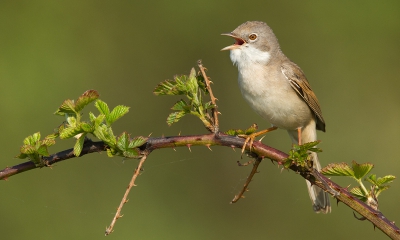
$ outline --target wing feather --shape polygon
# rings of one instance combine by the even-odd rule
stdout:
[[[291,86],[298,94],[307,104],[316,116],[317,123],[316,124],[316,128],[325,132],[325,122],[322,116],[322,112],[317,98],[315,94],[312,90],[304,74],[300,68],[295,64],[291,62],[287,62],[282,65],[281,70],[284,75],[288,80]]]

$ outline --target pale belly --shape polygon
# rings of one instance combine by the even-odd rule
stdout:
[[[283,76],[270,76],[269,78],[257,76],[253,72],[249,72],[244,78],[240,73],[238,81],[241,91],[244,98],[253,109],[257,113],[273,125],[280,128],[288,130],[293,130],[304,127],[312,120],[313,116],[307,104],[297,94],[291,87],[288,81]],[[266,80],[260,80],[262,79],[268,79]]]

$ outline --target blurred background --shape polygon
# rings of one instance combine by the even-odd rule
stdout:
[[[219,52],[222,47],[232,44],[233,40],[219,34],[231,31],[246,20],[266,21],[277,35],[284,53],[302,68],[319,99],[327,125],[327,133],[319,132],[320,147],[325,151],[319,155],[323,165],[333,162],[371,162],[375,164],[374,172],[379,176],[390,174],[400,176],[398,148],[400,144],[400,69],[399,65],[400,43],[400,1],[237,1],[57,1],[18,1],[2,0],[0,4],[0,95],[2,159],[0,169],[20,163],[16,156],[25,137],[39,131],[46,136],[64,120],[53,114],[63,100],[76,98],[88,89],[96,89],[111,107],[121,104],[131,106],[131,112],[116,123],[113,129],[116,134],[126,131],[136,135],[169,136],[207,133],[199,120],[190,115],[169,128],[165,122],[169,109],[180,98],[153,96],[152,91],[159,82],[179,74],[188,74],[198,59],[202,59],[214,83],[213,87],[221,113],[220,122],[222,130],[245,128],[256,122],[261,129],[271,126],[253,112],[241,97],[237,84],[237,70],[231,63],[228,52]],[[238,193],[252,167],[238,167],[236,161],[248,161],[229,148],[213,147],[211,152],[205,147],[192,147],[191,154],[186,148],[158,150],[152,153],[123,210],[124,217],[117,222],[112,239],[307,239],[386,239],[385,235],[368,222],[356,220],[349,208],[333,200],[332,214],[314,215],[304,180],[292,172],[282,171],[265,160],[244,198],[234,205],[228,202]],[[53,168],[36,169],[0,182],[1,239],[104,239],[104,229],[110,223],[138,161],[109,158],[102,152],[56,164]],[[400,221],[400,184],[398,180],[380,198],[380,210],[391,220]],[[279,130],[267,135],[262,142],[284,151],[291,149],[291,142],[285,131]],[[72,141],[59,141],[49,150],[56,152],[74,146]],[[343,186],[356,184],[349,179],[333,178]]]

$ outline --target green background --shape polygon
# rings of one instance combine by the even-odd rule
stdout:
[[[157,83],[178,74],[188,74],[198,59],[202,59],[214,83],[213,90],[219,101],[221,129],[245,128],[255,122],[263,129],[270,126],[249,108],[242,98],[237,85],[237,71],[230,61],[228,52],[219,52],[221,48],[231,44],[233,40],[219,34],[231,31],[246,20],[263,20],[273,28],[285,53],[303,69],[320,101],[328,131],[319,134],[324,152],[319,155],[323,165],[332,162],[371,162],[376,164],[374,171],[379,177],[390,173],[399,177],[400,115],[400,1],[388,1],[164,1],[18,1],[2,0],[0,5],[0,96],[2,159],[0,169],[22,162],[13,158],[18,153],[24,137],[38,131],[46,136],[64,120],[52,114],[66,98],[74,99],[88,89],[96,89],[111,107],[120,104],[131,106],[131,112],[115,124],[114,133],[127,131],[135,135],[169,136],[207,133],[200,121],[190,116],[169,128],[165,122],[169,109],[179,98],[153,96],[152,91]],[[151,154],[123,212],[124,217],[118,221],[110,239],[387,239],[367,221],[357,221],[349,208],[333,200],[332,214],[328,215],[313,214],[304,180],[292,172],[282,171],[268,161],[262,164],[244,199],[235,204],[228,203],[240,189],[251,167],[236,167],[241,154],[228,148],[213,147],[211,152],[205,147],[192,147],[191,153],[185,148],[159,150]],[[2,239],[104,239],[104,229],[109,224],[137,164],[136,160],[123,161],[119,158],[108,158],[105,153],[90,155],[56,164],[53,168],[36,169],[0,182],[0,227]],[[391,220],[400,221],[400,184],[396,180],[389,191],[382,193],[379,209]],[[286,132],[279,130],[267,135],[262,142],[287,152],[291,144]],[[49,150],[54,152],[74,146],[72,140],[60,142]],[[351,180],[334,178],[342,185],[355,184]]]

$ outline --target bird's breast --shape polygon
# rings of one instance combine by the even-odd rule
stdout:
[[[289,130],[293,130],[308,124],[312,117],[311,111],[307,105],[297,94],[291,87],[288,81],[284,76],[279,68],[267,67],[263,65],[254,64],[253,66],[248,66],[244,68],[239,68],[239,75],[238,80],[242,95],[252,108],[265,119],[275,126]]]

